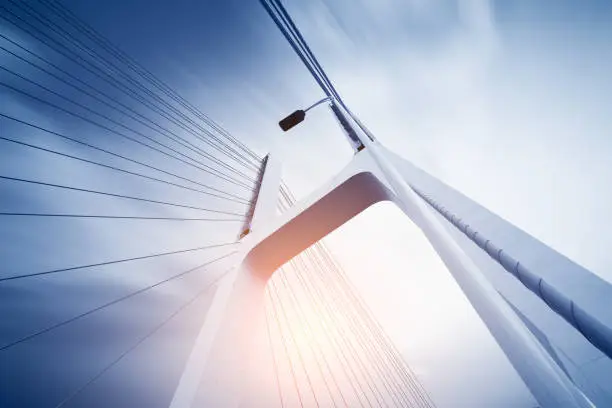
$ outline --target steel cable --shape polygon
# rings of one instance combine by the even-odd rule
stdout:
[[[8,1],[38,21],[44,26],[87,53],[90,57],[94,58],[118,74],[131,84],[154,100],[180,117],[198,128],[197,124],[181,112],[154,93],[149,89],[116,67],[115,64],[100,56],[92,49],[82,44],[79,40],[68,34],[60,27],[55,25],[43,16],[36,16],[37,12],[30,7],[23,3],[19,4],[11,0]],[[235,159],[233,155],[213,144],[195,133],[192,133],[195,137],[207,143],[212,147],[231,158]],[[13,13],[9,10],[5,9],[12,15],[29,26],[41,33],[43,32]],[[65,49],[70,51],[69,47],[62,43],[43,33],[44,36]],[[80,60],[102,72],[104,72],[94,64],[79,56],[75,53],[71,51]],[[200,127],[203,132],[207,132],[213,138],[220,142],[213,134]],[[113,81],[120,82],[113,77]],[[31,11],[26,10],[27,6]]]
[[[156,283],[142,288],[116,299],[62,321],[51,325],[6,344],[0,347],[0,352],[8,349],[16,345],[32,339],[39,336],[88,316],[128,299],[157,287],[202,268],[220,260],[225,259],[236,252],[232,252],[223,256],[222,256],[195,267],[179,273]]]
[[[145,335],[142,337],[134,344],[122,353],[115,359],[80,387],[78,388],[54,407],[56,408],[60,408],[64,406],[85,389],[103,375],[111,369],[118,363],[143,343],[150,338],[175,317],[193,303],[201,296],[207,292],[215,283],[229,272],[229,270],[208,284],[193,297],[182,305]]]
[[[174,251],[158,253],[148,255],[126,258],[89,264],[63,268],[44,271],[25,274],[6,276],[0,277],[0,282],[3,282],[20,279],[40,276],[60,273],[65,272],[92,268],[102,266],[128,262],[165,256],[198,251],[228,246],[237,244],[233,241],[232,243],[228,243],[198,247]]]
[[[68,110],[60,106],[37,97],[29,93],[2,82],[0,80],[0,85],[10,89],[17,93],[21,94],[38,102],[49,106],[100,128],[145,147],[155,151],[168,157],[181,162],[208,174],[213,175],[230,183],[248,190],[251,188],[250,187],[226,178],[201,166],[182,159],[148,144],[123,133],[115,130],[81,115],[77,113]],[[152,139],[150,140],[166,148],[169,148],[161,143]]]
[[[304,357],[297,343],[295,333],[291,326],[290,321],[276,286],[273,281],[269,281],[268,285],[277,298],[278,300],[278,305],[282,315],[287,323],[287,329],[290,338],[295,347],[298,358],[300,362],[312,395],[316,406],[320,408],[320,404],[316,394],[314,385],[311,377],[308,371]]]
[[[216,210],[200,207],[164,201],[155,200],[138,197],[106,192],[101,191],[57,184],[38,181],[36,180],[26,179],[0,175],[0,179],[10,181],[19,182],[55,188],[88,193],[138,201],[170,206],[195,210],[229,215],[242,216],[242,214],[226,211]]]
[[[205,194],[218,198],[246,204],[250,202],[244,198],[196,181],[159,168],[127,157],[93,145],[51,130],[17,118],[4,114],[0,112],[0,117],[11,120],[15,122],[63,139],[89,148],[121,159],[177,178],[206,188],[219,193],[226,194],[228,197],[221,196],[213,193],[201,191]]]
[[[273,320],[276,322],[283,347],[286,356],[293,382],[298,398],[299,403],[301,408],[304,408],[304,404],[300,389],[297,380],[296,372],[286,340],[284,333],[276,307],[276,301],[272,295],[272,289],[268,286],[267,292],[273,315]]]
[[[163,91],[172,98],[209,126],[232,142],[248,154],[258,163],[262,159],[239,140],[226,131],[205,114],[199,110],[170,87],[144,67],[137,62],[89,25],[64,6],[58,1],[39,0],[39,2],[54,10],[61,18],[82,32],[94,42],[123,62],[134,71],[151,82],[159,89]]]
[[[154,220],[177,221],[191,221],[214,222],[244,222],[240,219],[226,219],[204,218],[190,218],[168,217],[157,217],[135,216],[124,216],[104,215],[76,214],[54,213],[35,213],[13,212],[0,212],[0,216],[27,217],[39,217],[62,218],[80,218],[103,219],[134,220]]]
[[[239,186],[250,188],[250,186],[235,178],[219,171],[219,170],[205,164],[200,161],[169,146],[145,134],[92,109],[61,94],[35,81],[33,81],[7,68],[0,65],[1,69],[31,84],[36,86],[57,97],[108,121],[148,140],[173,152],[174,153],[187,159],[206,169],[208,173]],[[20,91],[16,88],[5,83],[0,83],[2,85],[27,96],[32,95],[24,91]],[[196,149],[183,145],[190,150],[205,157],[207,156],[201,153]],[[73,112],[62,108],[64,112]],[[80,118],[85,118],[81,115],[76,116]],[[107,127],[103,125],[105,129],[112,129]],[[115,133],[119,133],[113,129],[111,130]]]
[[[183,189],[208,195],[210,194],[201,190],[182,185],[139,173],[91,160],[50,149],[44,147],[23,142],[13,139],[0,136],[0,140],[6,141],[12,143],[62,157],[90,164],[122,173],[142,178],[164,184]]]
[[[363,408],[364,404],[361,397],[365,398],[367,405],[371,407],[372,405],[354,369],[350,362],[351,360],[344,351],[350,349],[347,339],[341,331],[340,322],[337,314],[333,313],[328,303],[322,293],[321,289],[317,287],[313,281],[304,278],[300,269],[294,264],[296,263],[290,260],[296,275],[307,295],[310,299],[318,315],[321,316],[321,323],[324,327],[331,344],[335,350],[341,367],[358,402]],[[337,332],[339,340],[333,335]]]
[[[202,149],[186,141],[175,133],[137,112],[132,109],[128,109],[144,119],[137,117],[130,113],[126,112],[103,99],[80,87],[69,82],[46,69],[24,58],[1,46],[0,49],[27,64],[34,67],[59,81],[84,94],[104,105],[122,114],[173,141],[205,158],[240,176],[249,181],[254,182],[253,178],[241,172],[221,161],[214,156]],[[32,81],[12,71],[8,71],[31,83]],[[112,100],[112,98],[98,89],[97,92]],[[150,126],[150,123],[157,127]],[[0,37],[4,37],[1,33]]]
[[[326,358],[320,343],[314,336],[314,332],[305,312],[298,300],[296,294],[288,281],[285,273],[281,273],[279,277],[284,289],[290,295],[288,296],[293,309],[297,311],[297,314],[301,315],[301,321],[306,325],[302,328],[303,334],[310,333],[310,341],[306,341],[310,349],[322,379],[332,401],[333,406],[337,407],[333,392],[327,380],[321,363],[317,354],[321,356],[326,367],[331,376],[335,386],[344,400],[344,397]],[[316,347],[318,349],[318,353],[314,352]],[[346,401],[344,401],[346,406]]]
[[[256,167],[261,158],[239,140],[217,124],[166,84],[124,52],[102,35],[64,6],[58,1],[39,0],[40,3],[44,4],[51,9],[64,20],[83,33],[95,43],[120,60],[134,71],[150,82],[156,87],[189,111],[209,126],[222,135],[241,149],[255,160]]]

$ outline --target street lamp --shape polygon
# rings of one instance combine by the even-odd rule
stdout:
[[[302,122],[305,118],[306,112],[315,107],[327,101],[331,101],[335,98],[331,97],[327,97],[318,101],[304,110],[297,110],[292,113],[280,121],[279,125],[283,131],[287,131],[298,124]]]
[[[279,125],[283,131],[287,131],[302,122],[305,118],[307,111],[327,101],[330,101],[330,107],[334,115],[345,132],[349,142],[356,152],[361,151],[364,147],[363,143],[361,142],[354,129],[335,102],[335,98],[329,96],[318,101],[304,110],[297,110],[292,113],[280,121],[279,120]]]

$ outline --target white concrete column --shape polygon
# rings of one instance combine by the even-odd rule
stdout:
[[[250,233],[241,241],[241,252],[237,257],[238,266],[220,282],[187,362],[169,408],[189,408],[193,406],[228,407],[238,407],[245,392],[250,399],[246,406],[265,406],[256,402],[258,391],[252,384],[257,383],[257,367],[251,356],[265,352],[262,348],[263,341],[262,334],[264,314],[263,301],[267,279],[255,271],[244,261],[247,254],[261,234],[256,232],[261,226],[272,222],[275,216],[281,178],[281,163],[273,155],[268,155],[253,213],[250,229],[256,233]]]
[[[422,200],[416,194],[380,150],[376,142],[372,142],[369,138],[363,136],[362,141],[380,168],[397,197],[396,201],[400,208],[419,226],[466,295],[473,306],[509,359],[540,405],[545,408],[579,407],[584,408],[594,407],[592,403],[576,387],[562,371],[527,329],[469,257],[452,238],[448,232]]]

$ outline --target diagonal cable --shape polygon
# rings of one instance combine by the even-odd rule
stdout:
[[[318,316],[320,316],[320,324],[328,338],[330,343],[334,349],[339,362],[342,369],[356,398],[361,406],[365,406],[362,397],[365,399],[365,404],[370,407],[372,406],[371,402],[365,391],[361,382],[351,363],[353,361],[347,353],[350,349],[350,344],[348,344],[346,335],[341,330],[338,314],[333,312],[322,294],[322,291],[312,279],[305,279],[300,268],[298,268],[293,260],[290,262],[297,278],[313,306]]]
[[[162,173],[200,186],[219,193],[225,194],[231,198],[208,192],[203,192],[203,193],[217,198],[249,204],[250,203],[246,199],[205,184],[199,182],[176,174],[137,160],[132,159],[127,157],[82,141],[65,135],[17,118],[4,114],[0,112],[0,117],[4,118],[49,134],[72,142],[106,154]]]
[[[182,97],[175,91],[145,68],[116,46],[85,22],[78,17],[58,1],[39,0],[40,3],[44,4],[51,9],[65,21],[72,25],[78,30],[82,32],[95,43],[121,61],[156,87],[189,111],[209,126],[241,149],[258,163],[262,159],[245,145],[218,125],[211,119]]]
[[[75,390],[59,403],[54,408],[60,408],[64,406],[99,378],[115,366],[124,358],[159,331],[163,327],[175,317],[189,306],[194,303],[197,299],[208,291],[207,290],[230,271],[227,271],[208,284],[193,297],[182,305],[131,346],[122,353],[110,363],[80,387]]]
[[[307,344],[313,356],[319,372],[332,401],[333,406],[337,407],[334,395],[326,377],[318,355],[320,355],[332,377],[337,390],[339,390],[341,395],[342,395],[334,375],[324,354],[323,354],[321,345],[315,337],[311,326],[304,309],[297,298],[296,294],[287,279],[285,273],[280,273],[280,280],[284,289],[288,294],[293,309],[297,312],[296,315],[302,316],[298,319],[303,323],[302,330],[304,334],[310,333],[309,338],[311,340],[307,340]],[[317,349],[318,353],[314,350]]]
[[[138,197],[112,193],[95,190],[81,188],[44,182],[33,180],[0,175],[0,179],[5,180],[26,183],[54,188],[63,189],[107,196],[118,198],[127,199],[151,203],[195,210],[237,216],[243,216],[243,214],[218,210],[216,210],[164,201],[154,200]]]
[[[132,171],[124,169],[92,160],[61,152],[55,150],[32,144],[1,136],[0,135],[0,140],[2,140],[26,147],[74,160],[109,169],[118,172],[142,178],[164,184],[183,189],[208,195],[209,194],[201,190],[182,185]]]
[[[0,212],[0,216],[19,217],[38,217],[61,218],[81,218],[104,219],[133,220],[154,220],[177,221],[191,221],[214,222],[243,222],[243,219],[201,218],[191,218],[169,217],[157,217],[135,216],[117,216],[113,215],[83,214],[48,213],[35,213],[13,212]]]
[[[40,98],[27,92],[0,81],[0,85],[22,95],[48,106],[84,121],[118,136],[140,145],[146,147],[159,153],[209,174],[213,175],[238,186],[249,189],[250,187],[226,178],[202,166],[193,163],[160,149],[132,137],[93,120],[48,101]],[[165,145],[152,139],[151,140],[165,148],[167,148]]]
[[[72,54],[76,59],[55,47],[49,43],[14,21],[0,15],[0,17],[6,20],[53,50],[79,65],[91,73],[102,79],[118,90],[137,100],[149,108],[155,111],[173,123],[189,132],[212,147],[225,154],[228,154],[205,138],[193,133],[194,129],[186,126],[181,121],[186,120],[197,126],[197,124],[146,88],[121,71],[115,71],[130,84],[138,88],[151,98],[172,111],[181,118],[173,117],[154,103],[146,99],[140,94],[125,83],[118,80],[115,74],[106,72],[102,69],[90,61],[84,58],[64,44],[48,35],[41,30],[6,8],[0,6],[0,10],[3,10],[22,23],[32,28],[44,37],[48,39],[53,43]],[[77,47],[85,51],[91,56],[96,56],[92,52],[85,49],[77,43]],[[75,40],[69,36],[61,35],[74,44]],[[23,6],[9,0],[14,5],[23,10]],[[103,61],[108,68],[108,62]],[[26,14],[33,15],[26,10]],[[51,27],[52,31],[58,32]],[[207,132],[203,128],[200,130]]]
[[[195,158],[161,142],[110,117],[71,99],[35,81],[29,79],[18,73],[0,65],[1,69],[19,78],[24,81],[42,89],[49,93],[86,111],[110,122],[155,144],[169,150],[175,154],[196,164],[201,167],[205,168],[208,173],[234,184],[249,188],[249,185],[245,184],[232,176],[222,173],[220,170],[203,163]],[[113,129],[94,121],[88,120],[85,116],[78,114],[65,108],[61,108],[61,110],[104,129],[109,130],[116,134],[124,134]],[[41,101],[43,100],[28,93],[5,83],[1,83],[1,85],[21,94],[36,100]],[[192,151],[205,157],[207,153],[184,144],[171,137],[168,138]],[[58,105],[48,104],[55,107]]]
[[[397,382],[388,374],[388,367],[384,367],[384,361],[377,352],[376,346],[379,343],[372,343],[371,338],[368,337],[369,330],[363,318],[359,315],[355,305],[350,302],[339,288],[339,279],[333,270],[312,260],[316,258],[313,253],[309,251],[310,256],[308,258],[313,264],[313,268],[318,268],[326,271],[325,275],[321,274],[321,279],[325,279],[327,287],[331,294],[342,309],[346,312],[345,315],[349,329],[358,343],[365,353],[365,357],[369,362],[369,366],[372,367],[373,375],[377,377],[389,396],[393,399],[394,405],[401,406],[409,402],[405,399],[401,389],[398,389]]]
[[[147,255],[122,259],[89,264],[70,267],[51,270],[32,273],[19,275],[14,275],[0,278],[0,282],[25,278],[59,273],[64,272],[91,268],[95,267],[146,259],[153,258],[182,253],[192,252],[214,248],[236,245],[237,241],[232,243],[226,243],[222,244],[205,246],[175,251],[166,252]]]
[[[382,408],[383,404],[380,399],[384,400],[376,382],[368,369],[368,366],[360,354],[358,348],[353,343],[355,336],[351,336],[350,326],[344,318],[344,325],[336,323],[345,345],[351,354],[358,370],[361,374],[370,392],[374,398],[378,406]],[[337,316],[344,315],[342,308],[337,303],[337,299],[323,296],[323,294],[319,294],[323,299],[327,299],[327,303],[329,304],[333,314]],[[321,271],[314,269],[310,269],[311,273],[311,278],[318,277],[322,285],[319,293],[325,292],[329,292],[328,283],[323,280]],[[299,269],[301,275],[308,269],[301,257],[297,257],[295,262],[300,264]],[[370,404],[371,404],[370,398],[366,398]]]
[[[421,405],[427,407],[435,406],[429,395],[410,368],[395,346],[394,342],[390,339],[378,321],[374,318],[372,313],[363,299],[351,285],[346,273],[342,270],[341,266],[335,263],[329,252],[323,244],[318,245],[321,254],[323,254],[326,260],[337,273],[344,287],[344,291],[354,299],[356,307],[360,310],[366,321],[370,322],[372,328],[371,332],[377,336],[382,344],[386,344],[388,347],[387,353],[391,358],[394,365],[404,379],[405,388],[410,391],[414,399],[420,401]]]
[[[304,408],[304,404],[302,395],[297,381],[296,370],[294,366],[284,333],[282,325],[280,321],[280,317],[276,305],[276,301],[272,295],[272,290],[269,285],[267,292],[273,315],[273,319],[276,323],[278,328],[279,334],[287,360],[293,382],[301,408]]]
[[[388,338],[376,320],[372,318],[371,314],[356,291],[351,287],[345,275],[340,268],[334,261],[323,243],[318,243],[312,248],[305,251],[312,256],[305,258],[316,264],[315,268],[327,269],[325,276],[331,279],[331,283],[325,284],[325,288],[334,290],[334,299],[342,299],[347,295],[347,301],[353,302],[353,306],[344,307],[349,313],[353,327],[361,327],[361,335],[369,333],[373,343],[369,343],[367,339],[362,337],[361,341],[374,364],[383,375],[386,384],[396,391],[391,391],[386,385],[396,404],[402,399],[404,404],[413,405],[413,400],[421,407],[431,407],[435,405],[426,391],[409,368],[395,347],[393,342]],[[284,207],[283,200],[292,205],[295,200],[286,185],[282,182],[281,191],[281,206]],[[412,397],[411,401],[403,390],[408,390]],[[391,364],[386,370],[380,363]],[[321,265],[322,260],[327,266]],[[404,385],[399,385],[398,380]]]
[[[271,353],[276,386],[279,397],[281,408],[285,408],[285,405],[279,376],[279,372],[276,354],[272,340],[269,320],[267,308],[264,303],[264,311],[266,327],[267,334],[269,343],[270,353]]]
[[[200,269],[213,263],[228,257],[236,253],[235,251],[222,256],[187,270],[151,285],[145,287],[116,299],[62,321],[54,324],[13,341],[0,347],[0,351],[3,351],[23,342],[27,341],[61,327],[76,321],[82,318],[93,314],[99,311],[128,299],[137,295],[145,292],[183,276]]]
[[[0,45],[0,49],[18,59],[54,78],[64,84],[72,88],[77,90],[107,107],[122,114],[161,135],[173,141],[224,168],[250,181],[254,181],[251,177],[218,159],[218,158],[186,140],[177,134],[125,105],[118,102],[107,94],[90,86],[88,86],[114,103],[111,103],[81,87],[66,80],[35,63],[11,51]],[[118,108],[115,104],[126,106],[127,109]],[[18,76],[29,82],[31,81],[19,75]],[[4,35],[0,34],[0,37],[7,39]],[[19,47],[29,52],[31,52],[23,47]]]
[[[297,343],[296,336],[294,331],[290,323],[290,321],[283,303],[279,295],[279,292],[273,280],[269,282],[269,283],[278,300],[279,308],[284,319],[287,323],[287,329],[292,342],[295,346],[298,357],[305,375],[312,395],[314,399],[315,405],[319,408],[320,406],[316,393],[313,381],[308,371],[304,357],[304,356]]]

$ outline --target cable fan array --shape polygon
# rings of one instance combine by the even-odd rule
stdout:
[[[290,262],[270,281],[268,302],[271,306],[274,321],[284,318],[285,326],[278,324],[278,335],[284,347],[290,374],[295,380],[298,370],[301,365],[311,397],[309,401],[309,392],[299,388],[298,381],[293,381],[297,400],[285,405],[348,406],[378,406],[433,407],[434,403],[372,315],[337,263],[333,261],[328,249],[323,244],[318,243]],[[367,137],[374,141],[372,134],[349,109],[338,92],[280,0],[259,0],[262,5],[290,45],[327,97],[333,98]],[[304,336],[311,338],[309,345],[316,368],[310,367],[297,344],[294,331],[296,326],[303,331]],[[284,184],[281,189],[280,210],[284,210],[296,200]],[[339,359],[339,371],[331,370],[325,352],[331,352]],[[322,383],[327,392],[329,399],[322,402],[314,388]],[[297,299],[290,278],[297,279],[293,286],[302,289],[303,298]],[[289,309],[296,315],[292,321],[284,309]],[[279,398],[283,401],[281,382],[279,381]],[[317,376],[322,380],[318,382],[312,380],[312,376]],[[285,299],[293,296],[293,304]],[[309,311],[304,311],[304,305],[308,305]],[[311,369],[318,374],[311,374]]]
[[[138,240],[137,248],[159,240],[164,246],[175,240],[179,225],[192,242],[187,225],[194,225],[217,238],[225,231],[235,238],[256,194],[261,157],[190,103],[171,87],[56,0],[6,1],[0,6],[0,21],[7,29],[0,32],[0,89],[4,102],[0,110],[0,152],[10,152],[27,160],[7,159],[0,163],[0,217],[10,232],[35,231],[37,255],[12,257],[8,249],[0,249],[4,261],[0,275],[0,307],[17,315],[0,323],[0,366],[13,368],[0,373],[0,381],[18,382],[22,371],[28,384],[36,384],[37,389],[17,391],[13,400],[7,387],[0,387],[0,405],[15,406],[23,396],[39,395],[36,406],[83,406],[86,395],[133,355],[184,315],[201,315],[204,297],[231,268],[236,245],[235,239],[100,258],[98,252],[59,247],[69,223],[76,222],[95,236],[102,235],[103,225],[118,225],[125,242]],[[317,244],[281,268],[269,282],[266,301],[267,327],[280,406],[386,406],[430,407],[435,405],[324,244]],[[113,341],[114,333],[104,333],[104,320],[91,320],[104,314],[126,318],[139,311],[135,301],[153,293],[159,295],[145,305],[160,304],[146,324],[134,318],[128,323],[137,327],[134,334],[122,338],[116,347],[102,351],[99,339],[105,335]],[[90,338],[84,328],[77,337],[87,344],[87,358],[92,360],[85,370],[76,357],[51,369],[38,360],[56,352],[59,343],[77,346],[76,334],[67,329],[80,325],[94,332]],[[342,101],[279,2],[272,4],[292,27],[316,74],[322,76],[322,88]],[[36,315],[29,304],[18,310],[9,303],[16,294],[50,312]],[[41,390],[55,380],[53,373],[78,373],[62,388]],[[89,298],[66,311],[53,302],[82,293]],[[282,212],[296,200],[283,182],[279,204]],[[58,253],[42,257],[43,243]],[[42,229],[39,224],[51,220],[53,228]],[[46,378],[38,383],[32,374]],[[50,204],[58,200],[60,211]],[[119,325],[120,319],[106,317]],[[22,258],[26,268],[16,262]]]
[[[434,403],[415,375],[372,314],[354,286],[323,243],[317,243],[277,271],[268,283],[266,307],[267,311],[267,323],[274,363],[279,397],[282,406],[291,406],[434,407]],[[283,183],[278,205],[282,212],[296,201],[287,186]]]
[[[249,207],[262,158],[186,100],[171,87],[56,0],[18,1],[8,0],[0,5],[0,90],[3,102],[0,111],[0,185],[2,232],[15,236],[16,246],[3,245],[0,278],[0,307],[7,312],[12,310],[17,318],[5,319],[0,328],[0,366],[13,368],[0,376],[0,406],[21,405],[20,398],[38,398],[19,388],[18,377],[47,372],[48,381],[27,380],[36,383],[36,394],[49,397],[42,406],[79,406],[83,395],[107,373],[197,303],[226,274],[236,249],[235,237]],[[47,366],[32,359],[40,349],[59,354],[52,339],[60,333],[75,348],[83,338],[91,343],[92,364],[78,362],[72,370],[84,370],[64,389],[43,389],[57,380]],[[94,358],[107,349],[96,349],[84,330],[74,334],[69,328],[91,325],[112,343],[124,334],[104,332],[104,328],[122,326],[120,320],[106,326],[103,320],[114,313],[131,314],[137,302],[154,292],[158,298],[155,317],[134,321],[137,330],[98,363]],[[122,256],[103,256],[102,232],[121,238],[115,245]],[[97,251],[78,251],[67,248],[88,239],[96,243]],[[178,230],[184,231],[192,245],[176,246]],[[36,255],[25,257],[19,253],[27,245],[38,248]],[[19,294],[32,303],[20,309],[13,297]],[[195,230],[212,239],[193,245]],[[81,292],[89,297],[68,308]],[[55,372],[71,373],[70,362],[66,368]],[[80,231],[71,241],[69,232]],[[147,248],[167,245],[165,250]]]

